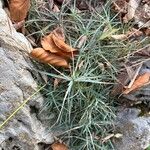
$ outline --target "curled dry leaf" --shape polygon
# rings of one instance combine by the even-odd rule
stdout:
[[[41,44],[44,49],[47,50],[48,50],[53,53],[58,53],[60,50],[55,44],[52,38],[53,33],[57,38],[58,38],[63,41],[65,41],[65,36],[62,28],[61,27],[57,27],[54,31],[53,29],[53,32],[46,36],[41,40]]]
[[[132,84],[131,88],[126,89],[123,93],[124,94],[128,94],[133,91],[136,90],[141,87],[146,85],[150,83],[150,73],[148,72],[147,72],[143,74],[139,76],[138,76],[134,83]]]
[[[41,41],[41,44],[43,48],[37,48],[33,50],[31,54],[32,56],[33,57],[45,63],[48,63],[55,66],[59,66],[67,68],[69,68],[69,65],[67,60],[73,58],[76,53],[77,55],[77,50],[73,48],[65,43],[65,38],[64,34],[63,29],[58,27],[48,35],[44,37]]]
[[[64,52],[63,50],[56,46],[52,38],[52,34],[49,35],[45,37],[41,40],[41,44],[44,49],[51,52],[52,53],[54,53],[66,59],[71,59],[75,54],[75,52],[71,53],[73,52],[67,53],[69,52]]]
[[[69,65],[67,61],[59,56],[56,55],[48,52],[46,51],[42,48],[36,48],[32,50],[31,55],[32,57],[44,63],[49,64],[56,66],[67,68],[69,68]]]
[[[54,30],[53,31],[52,33],[56,36],[63,41],[65,41],[65,37],[63,29],[64,28],[58,27]]]
[[[52,34],[52,38],[57,47],[59,47],[62,51],[70,53],[76,51],[77,51],[77,50],[68,45],[63,41],[60,39],[54,34]]]
[[[66,145],[62,143],[56,142],[55,144],[54,142],[51,146],[52,150],[69,150],[67,146]]]
[[[41,44],[44,49],[51,52],[52,53],[54,53],[66,59],[70,59],[74,57],[74,56],[77,52],[76,49],[74,49],[65,43],[65,36],[62,28],[59,27],[57,28],[48,35],[44,37],[41,41]],[[55,38],[55,43],[54,41]],[[57,46],[56,44],[57,42]],[[59,44],[59,48],[58,46]]]
[[[52,33],[50,34],[49,35],[44,37],[41,41],[41,44],[44,49],[49,51],[53,53],[58,53],[60,50],[55,44],[52,38]]]
[[[30,0],[10,0],[9,3],[10,17],[13,22],[18,22],[23,21],[26,17],[30,7]]]

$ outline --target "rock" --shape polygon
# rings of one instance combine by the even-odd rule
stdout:
[[[38,89],[37,84],[32,75],[32,70],[34,67],[29,59],[28,53],[33,49],[25,37],[21,34],[16,32],[11,22],[2,7],[2,3],[0,0],[0,57],[1,55],[0,64],[0,122],[1,125],[6,119],[9,116],[17,109],[22,102],[30,96]],[[42,95],[38,94],[33,98],[31,98],[30,102],[25,105],[15,116],[0,129],[0,149],[7,150],[17,149],[24,150],[39,150],[41,143],[46,145],[52,143],[53,139],[52,134],[48,131],[46,131],[47,125],[42,123],[40,115],[36,113],[42,108],[43,100]]]
[[[139,116],[140,112],[140,110],[135,108],[127,108],[124,110],[119,112],[117,116],[116,125],[116,133],[120,133],[124,136],[120,137],[122,138],[114,139],[114,144],[117,150],[143,150],[147,148],[150,144],[150,116]]]

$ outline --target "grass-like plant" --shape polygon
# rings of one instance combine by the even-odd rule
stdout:
[[[46,8],[39,8],[38,2],[35,0],[32,5],[26,27],[32,33],[27,36],[34,36],[38,42],[42,35],[43,36],[53,30],[56,26],[61,25],[64,29],[67,42],[74,47],[77,47],[81,36],[86,36],[87,40],[86,41],[79,50],[79,55],[72,60],[70,71],[56,68],[49,66],[50,67],[49,71],[41,71],[41,73],[47,74],[49,78],[49,83],[44,91],[45,95],[45,105],[42,111],[46,111],[51,131],[59,135],[69,146],[71,150],[105,150],[114,149],[113,145],[109,139],[106,143],[101,142],[104,137],[113,132],[113,123],[115,116],[115,109],[113,99],[110,94],[113,84],[115,84],[116,80],[115,76],[118,71],[117,61],[127,55],[132,50],[141,46],[142,42],[137,44],[134,40],[131,44],[129,41],[115,41],[110,38],[112,34],[123,32],[128,29],[130,25],[124,25],[117,19],[117,15],[112,13],[110,5],[112,5],[110,1],[100,8],[92,10],[79,11],[76,7],[76,3],[75,1],[71,3],[63,4],[59,13],[55,13],[49,9],[48,10],[50,4],[46,2]],[[55,78],[62,79],[60,84],[55,89],[53,83]]]

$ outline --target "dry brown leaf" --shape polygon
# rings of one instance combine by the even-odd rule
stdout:
[[[133,91],[138,89],[139,88],[148,84],[149,84],[150,80],[150,73],[146,72],[148,73],[141,74],[143,75],[138,76],[134,83],[132,84],[131,88],[126,89],[123,93],[124,94],[128,94]]]
[[[68,45],[63,41],[60,39],[54,34],[52,34],[52,38],[57,47],[58,47],[63,51],[69,53],[77,51],[77,50]]]
[[[12,21],[14,22],[18,22],[23,21],[26,17],[30,7],[30,0],[10,0],[9,3],[10,16]]]
[[[65,41],[65,37],[63,28],[62,27],[57,27],[55,30],[54,29],[52,33],[56,36],[63,41]]]
[[[54,30],[48,35],[44,37],[41,41],[41,44],[43,48],[37,48],[33,50],[31,54],[32,56],[33,57],[45,63],[47,63],[51,64],[55,66],[60,66],[64,67],[69,68],[69,66],[67,60],[72,58],[77,54],[77,50],[71,47],[65,43],[65,38],[64,33],[62,28],[59,27]]]
[[[56,29],[52,31],[49,35],[45,36],[41,41],[41,44],[44,49],[51,52],[51,53],[55,53],[60,56],[66,59],[71,59],[77,52],[78,51],[74,52],[76,51],[72,52],[67,52],[58,47],[54,42],[52,36],[54,35],[57,39],[58,40],[64,43],[65,41],[65,37],[63,29],[61,27],[57,27]]]
[[[57,142],[51,145],[52,150],[69,150],[67,146],[66,145],[62,143]]]
[[[32,57],[44,63],[49,64],[56,66],[64,67],[65,68],[69,68],[69,65],[67,61],[59,56],[56,55],[48,52],[46,51],[42,48],[37,48],[33,49],[31,53],[30,53]]]
[[[53,53],[58,53],[60,50],[61,49],[57,47],[54,42],[52,38],[53,33],[52,35],[52,33],[46,36],[41,40],[41,44],[44,49],[49,51]]]
[[[46,36],[41,40],[41,44],[44,49],[51,52],[52,53],[54,53],[66,59],[71,59],[73,56],[74,58],[75,52],[71,53],[65,52],[63,50],[56,46],[52,38],[52,32],[50,35]]]

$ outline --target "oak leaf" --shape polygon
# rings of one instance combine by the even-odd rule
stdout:
[[[10,17],[13,22],[18,22],[23,21],[26,17],[30,7],[30,0],[10,0],[9,3]]]
[[[137,89],[150,83],[150,73],[148,72],[147,72],[143,74],[137,77],[137,78],[134,82],[131,87],[126,89],[123,93],[124,94],[128,94],[133,91],[137,90]]]
[[[67,61],[63,58],[61,58],[61,57],[46,51],[42,48],[36,48],[34,49],[33,49],[31,53],[30,53],[32,57],[44,63],[49,64],[56,66],[67,68],[69,68],[69,65]]]

